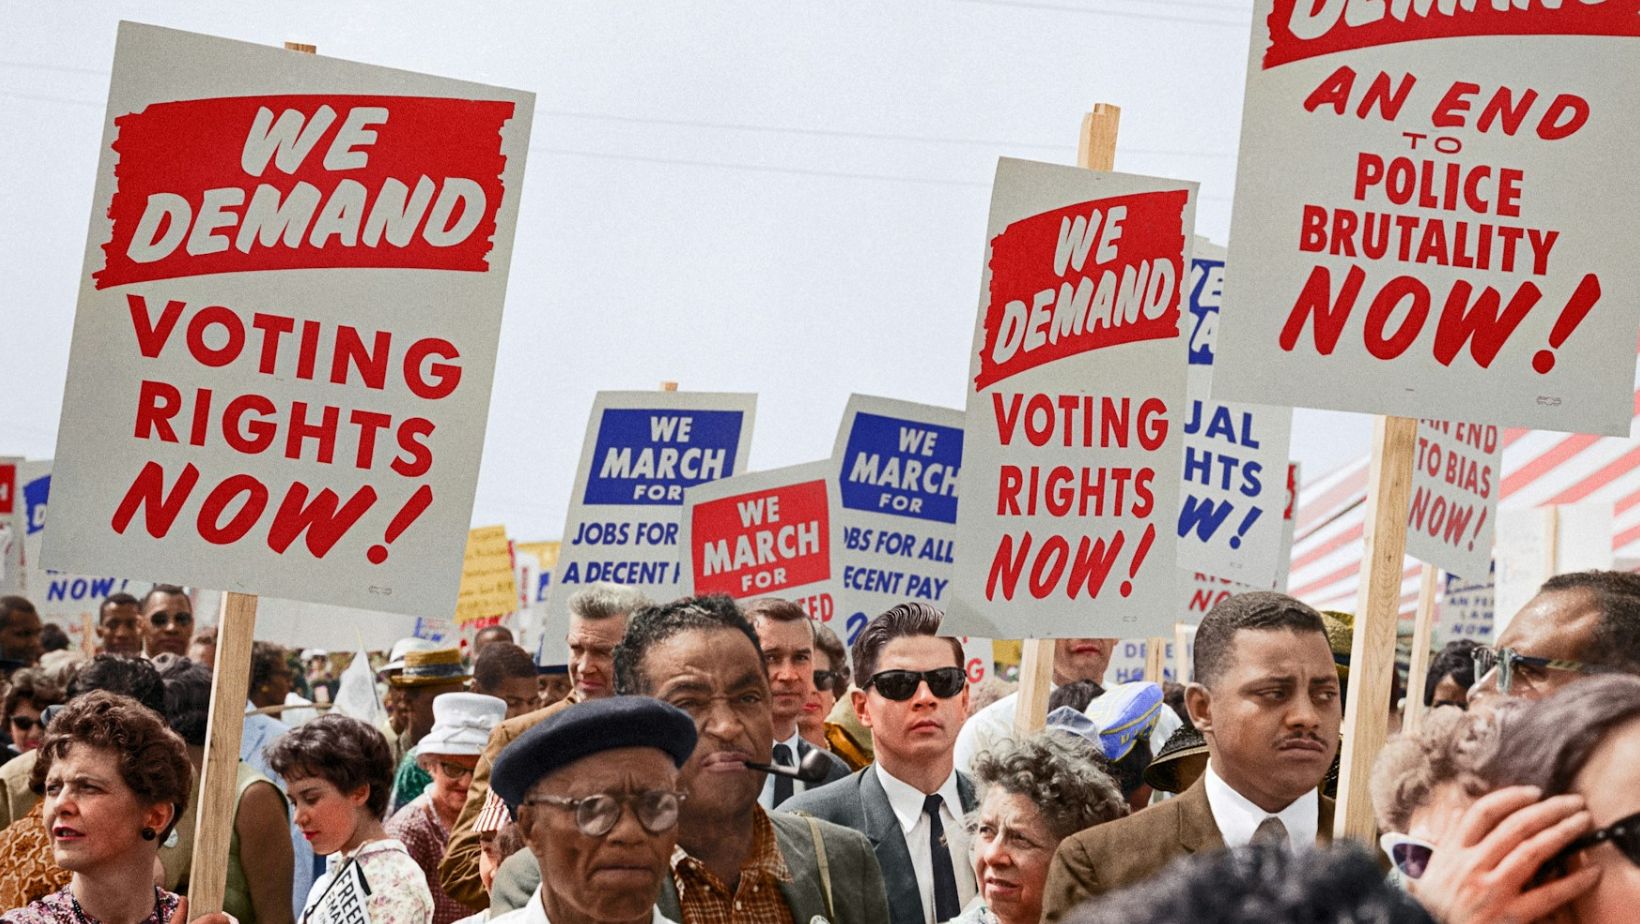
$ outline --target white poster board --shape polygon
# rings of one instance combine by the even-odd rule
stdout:
[[[1454,574],[1445,574],[1444,587],[1437,608],[1434,635],[1434,645],[1437,650],[1451,642],[1466,639],[1489,645],[1494,642],[1494,588],[1489,571],[1487,580],[1479,582],[1466,580]]]
[[[55,623],[64,628],[76,642],[80,639],[85,617],[89,616],[95,625],[102,601],[114,593],[127,593],[139,598],[146,594],[153,582],[105,575],[87,575],[58,572],[40,567],[41,547],[47,521],[48,507],[53,499],[53,464],[51,460],[28,460],[19,465],[19,497],[24,525],[22,545],[23,593],[34,605],[42,620]],[[166,576],[159,575],[158,580],[170,582]]]
[[[686,489],[678,550],[682,558],[683,595],[726,594],[738,600],[777,596],[800,605],[811,618],[828,624],[837,618],[837,587],[841,571],[837,494],[830,459],[722,479]]]
[[[170,575],[181,583],[390,612],[448,614],[454,606],[481,451],[534,97],[526,93],[123,22],[118,36],[57,446],[56,493],[43,563],[58,569]]]
[[[24,460],[19,457],[0,457],[0,595],[20,595],[24,593],[22,568],[23,540],[25,532],[25,506],[22,502],[18,468]]]
[[[679,532],[686,489],[745,472],[757,399],[755,395],[652,391],[648,392],[599,392],[590,416],[547,606],[548,612],[565,612],[569,595],[589,584],[604,581],[630,586],[660,603],[679,597],[682,584]]]
[[[1419,421],[1405,553],[1476,583],[1490,574],[1501,479],[1502,455],[1501,429],[1496,425],[1427,420]]]
[[[1633,3],[1437,3],[1258,0],[1254,8],[1238,170],[1214,396],[1225,399],[1616,435],[1628,434],[1640,315],[1640,278],[1632,270],[1635,242],[1640,240],[1640,186],[1627,180],[1640,139],[1632,88],[1640,83],[1640,19]]]
[[[843,540],[839,597],[841,626],[833,626],[848,647],[870,619],[899,603],[917,599],[944,611],[949,596],[958,505],[958,480],[963,454],[963,413],[957,410],[854,394],[847,405],[832,456],[839,501],[839,524]]]
[[[1605,503],[1583,503],[1550,507],[1500,510],[1495,552],[1495,573],[1494,638],[1501,637],[1517,612],[1536,595],[1541,584],[1553,575],[1573,571],[1611,568],[1613,563],[1612,540],[1612,505]]]
[[[955,575],[946,623],[953,633],[995,638],[1128,637],[1171,632],[1183,422],[1188,411],[1181,326],[1194,218],[1195,184],[1005,159],[998,161],[987,234],[989,245],[970,361],[964,451],[964,501],[958,511]]]

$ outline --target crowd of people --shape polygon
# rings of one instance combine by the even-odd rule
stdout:
[[[941,612],[909,601],[871,618],[848,647],[791,601],[703,596],[656,603],[620,585],[589,585],[569,599],[568,664],[540,665],[499,625],[479,632],[468,653],[415,638],[399,642],[374,674],[384,721],[347,715],[345,683],[326,654],[256,643],[251,659],[223,910],[206,923],[528,924],[602,922],[929,924],[1357,922],[1618,922],[1640,918],[1640,575],[1587,571],[1551,578],[1490,645],[1456,641],[1432,657],[1418,716],[1377,755],[1370,786],[1379,844],[1332,843],[1337,764],[1349,664],[1349,614],[1321,613],[1285,594],[1255,591],[1225,598],[1200,622],[1190,684],[1105,683],[1114,639],[1058,639],[1045,728],[1017,733],[1020,694],[994,682],[970,685],[961,644],[941,632]],[[2,924],[183,924],[215,651],[213,631],[198,629],[184,589],[160,584],[142,599],[116,593],[99,610],[95,656],[77,657],[22,597],[0,597],[6,760],[0,771],[0,904]]]

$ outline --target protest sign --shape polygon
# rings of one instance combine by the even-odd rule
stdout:
[[[48,505],[53,495],[53,464],[51,460],[31,460],[20,463],[17,470],[19,486],[17,504],[23,532],[21,543],[22,593],[34,604],[42,620],[58,624],[74,637],[79,635],[88,616],[95,625],[102,601],[111,594],[123,592],[141,598],[153,584],[148,581],[103,575],[81,575],[48,570],[40,566],[42,541],[45,535]]]
[[[497,525],[470,529],[464,554],[458,598],[454,612],[457,625],[484,618],[500,616],[519,609],[519,595],[516,583],[511,545],[504,526]]]
[[[989,248],[971,357],[964,446],[964,500],[958,513],[949,631],[994,638],[1123,637],[1172,631],[1176,523],[1183,451],[1181,430],[1188,408],[1180,329],[1194,216],[1195,184],[1003,159],[998,162],[988,229]]]
[[[1176,666],[1178,662],[1175,634],[1171,632],[1167,639],[1145,639],[1141,638],[1120,640],[1113,649],[1106,674],[1106,685],[1153,679],[1176,683]],[[1158,678],[1146,678],[1146,668],[1151,644],[1160,642],[1162,646],[1162,676]],[[1187,642],[1186,659],[1193,657],[1193,642]]]
[[[480,455],[533,106],[533,95],[124,22],[118,36],[58,440],[56,494],[43,563],[58,569],[153,575],[226,590],[404,613],[452,613]]]
[[[1490,569],[1484,581],[1467,580],[1449,572],[1445,577],[1444,590],[1438,603],[1435,646],[1440,648],[1453,641],[1468,639],[1490,645],[1494,639],[1493,626],[1494,590]]]
[[[1499,524],[1494,554],[1494,637],[1501,637],[1512,619],[1537,593],[1541,584],[1556,573],[1612,568],[1612,504],[1595,502],[1524,509],[1503,508],[1498,515]]]
[[[830,624],[836,617],[841,545],[833,467],[829,460],[725,478],[685,489],[678,549],[682,557],[683,595],[726,594],[738,600],[778,596],[798,604],[814,620]]]
[[[1230,311],[1220,330],[1220,362],[1212,382],[1216,398],[1623,435],[1630,425],[1640,280],[1631,270],[1633,241],[1640,240],[1640,187],[1619,179],[1640,138],[1629,89],[1640,81],[1640,22],[1635,3],[1435,3],[1259,0],[1254,11],[1238,171],[1225,291]]]
[[[950,585],[958,504],[958,480],[963,450],[963,413],[956,410],[853,394],[850,398],[835,443],[832,461],[838,486],[840,531],[843,537],[841,575],[838,591],[842,627],[834,627],[846,645],[850,645],[870,619],[903,601],[922,600],[944,611]]]
[[[0,457],[0,595],[21,595],[24,591],[23,585],[22,564],[24,527],[23,506],[19,500],[18,466],[24,461],[16,457]]]
[[[996,669],[996,663],[992,641],[988,639],[964,636],[958,637],[963,647],[965,671],[970,685],[978,684],[993,677]]]
[[[1502,461],[1502,441],[1499,426],[1424,420],[1419,422],[1409,515],[1406,552],[1420,560],[1473,580],[1490,573]]]
[[[570,594],[588,584],[603,581],[627,585],[660,602],[678,597],[682,583],[679,531],[686,489],[744,472],[749,452],[756,395],[660,391],[598,393],[588,423],[548,605],[550,613],[564,611]]]
[[[451,648],[455,643],[453,630],[446,634],[432,631],[433,621],[404,615],[261,596],[258,600],[256,639],[295,648],[319,648],[331,651],[348,651],[363,647],[370,650],[387,651],[400,639],[408,637],[428,638],[434,641],[450,640]],[[205,613],[199,613],[196,622],[206,622]],[[448,629],[454,628],[448,619],[441,623]],[[212,610],[208,618],[213,622],[216,614]]]
[[[1188,392],[1190,407],[1183,426],[1184,482],[1177,527],[1179,568],[1201,572],[1263,589],[1274,587],[1281,571],[1282,539],[1292,408],[1214,401],[1210,396],[1225,266],[1225,250],[1198,237],[1194,243],[1189,283]]]

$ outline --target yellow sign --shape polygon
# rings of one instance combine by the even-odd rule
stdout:
[[[497,525],[470,530],[465,552],[455,619],[458,624],[483,618],[503,615],[518,609],[518,595],[506,527]]]

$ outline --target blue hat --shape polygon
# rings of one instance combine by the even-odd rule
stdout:
[[[1122,759],[1131,751],[1141,736],[1148,738],[1158,719],[1164,704],[1164,693],[1160,685],[1152,682],[1128,682],[1111,687],[1091,702],[1084,712],[1099,727],[1102,749],[1106,757],[1113,762]]]
[[[576,703],[546,718],[519,736],[495,760],[491,775],[491,787],[514,812],[531,786],[543,777],[578,760],[608,750],[631,747],[653,747],[667,753],[679,769],[694,751],[697,735],[694,720],[682,710],[652,698],[640,696],[619,696]]]

